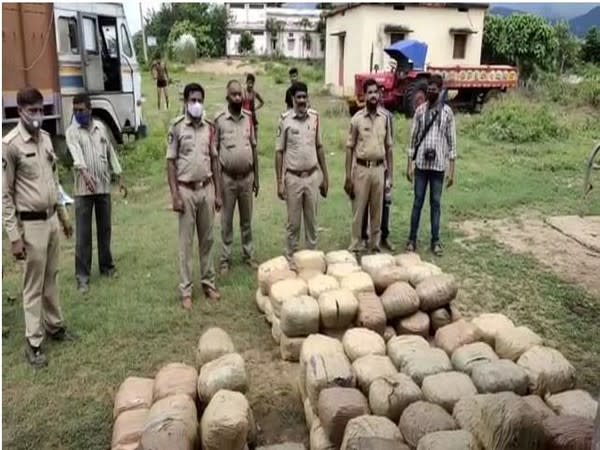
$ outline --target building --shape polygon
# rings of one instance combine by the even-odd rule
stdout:
[[[253,54],[268,56],[279,54],[289,58],[306,59],[314,59],[323,58],[325,43],[318,29],[322,11],[315,9],[303,9],[283,8],[261,3],[228,3],[227,6],[232,19],[228,27],[227,48],[227,56],[233,56],[240,55],[238,47],[242,32],[250,32],[254,39]]]
[[[331,88],[332,93],[339,95],[346,95],[354,93],[354,74],[369,72],[371,68],[371,56],[373,67],[377,65],[382,70],[389,70],[391,60],[384,50],[389,45],[403,39],[414,39],[428,43],[427,65],[454,65],[469,66],[480,64],[484,22],[487,4],[434,3],[396,3],[392,4],[374,3],[356,3],[343,5],[324,13],[326,29],[325,81]]]

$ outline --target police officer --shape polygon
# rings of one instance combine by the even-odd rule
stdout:
[[[392,135],[389,117],[385,110],[379,106],[379,88],[376,81],[368,78],[363,85],[366,99],[366,106],[355,114],[351,120],[347,145],[346,164],[346,175],[344,190],[352,200],[353,218],[350,250],[357,254],[360,250],[361,228],[367,204],[370,209],[370,236],[369,249],[373,252],[380,252],[382,207],[385,185],[385,170],[388,172],[388,188],[392,189],[393,171],[392,148]]]
[[[305,241],[307,249],[315,249],[317,245],[317,212],[319,191],[322,197],[326,197],[328,190],[328,173],[320,135],[319,116],[317,112],[308,108],[308,89],[305,83],[297,82],[292,86],[293,109],[282,114],[279,123],[276,142],[276,173],[278,198],[286,201],[288,214],[286,256],[291,263],[292,254],[298,249],[298,245],[302,216],[304,219]]]
[[[227,97],[228,107],[217,115],[215,119],[215,137],[217,152],[219,157],[223,198],[222,224],[221,228],[222,240],[222,252],[220,264],[220,275],[226,275],[230,268],[231,262],[231,247],[233,239],[233,218],[236,202],[239,210],[243,257],[247,265],[254,269],[258,267],[254,257],[251,223],[252,219],[253,197],[258,195],[259,187],[258,160],[253,123],[252,112],[242,109],[242,85],[236,80],[230,80],[227,86]]]
[[[178,213],[179,229],[179,250],[180,292],[183,309],[190,310],[192,306],[192,248],[194,231],[197,232],[200,250],[201,281],[205,296],[211,300],[219,300],[220,295],[215,285],[215,274],[213,256],[213,229],[215,212],[220,210],[222,202],[218,160],[216,151],[213,124],[204,118],[203,104],[205,97],[203,87],[195,83],[189,83],[184,89],[185,115],[178,117],[172,124],[168,132],[167,163],[168,181],[172,198],[173,210]]]
[[[46,333],[50,338],[60,341],[74,340],[75,336],[66,330],[60,304],[57,278],[59,258],[59,220],[66,238],[72,236],[73,230],[63,205],[59,204],[60,198],[56,157],[49,134],[41,128],[43,117],[43,95],[35,88],[25,88],[17,93],[17,102],[20,119],[18,125],[3,138],[2,154],[3,162],[3,209],[2,213],[5,230],[11,243],[11,252],[16,259],[24,260],[23,297],[26,343],[25,354],[28,361],[34,368],[40,368],[47,365],[47,359],[41,347]]]

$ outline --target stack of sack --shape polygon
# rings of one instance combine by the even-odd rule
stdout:
[[[247,389],[247,377],[243,359],[235,350],[233,343],[227,333],[219,328],[210,328],[200,338],[196,353],[196,367],[180,363],[170,363],[161,368],[154,379],[130,377],[125,380],[116,394],[113,415],[115,422],[113,430],[112,450],[223,450],[241,450],[256,443],[256,427],[252,411],[244,393]]]

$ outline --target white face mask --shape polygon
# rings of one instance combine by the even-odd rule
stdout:
[[[202,117],[203,113],[203,103],[193,102],[192,103],[188,103],[187,108],[187,110],[189,114],[192,118],[198,119]]]

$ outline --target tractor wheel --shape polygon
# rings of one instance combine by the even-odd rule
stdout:
[[[406,91],[405,97],[404,108],[407,117],[412,117],[419,105],[425,102],[427,98],[426,94],[428,83],[426,79],[417,79],[412,82],[408,87]]]

